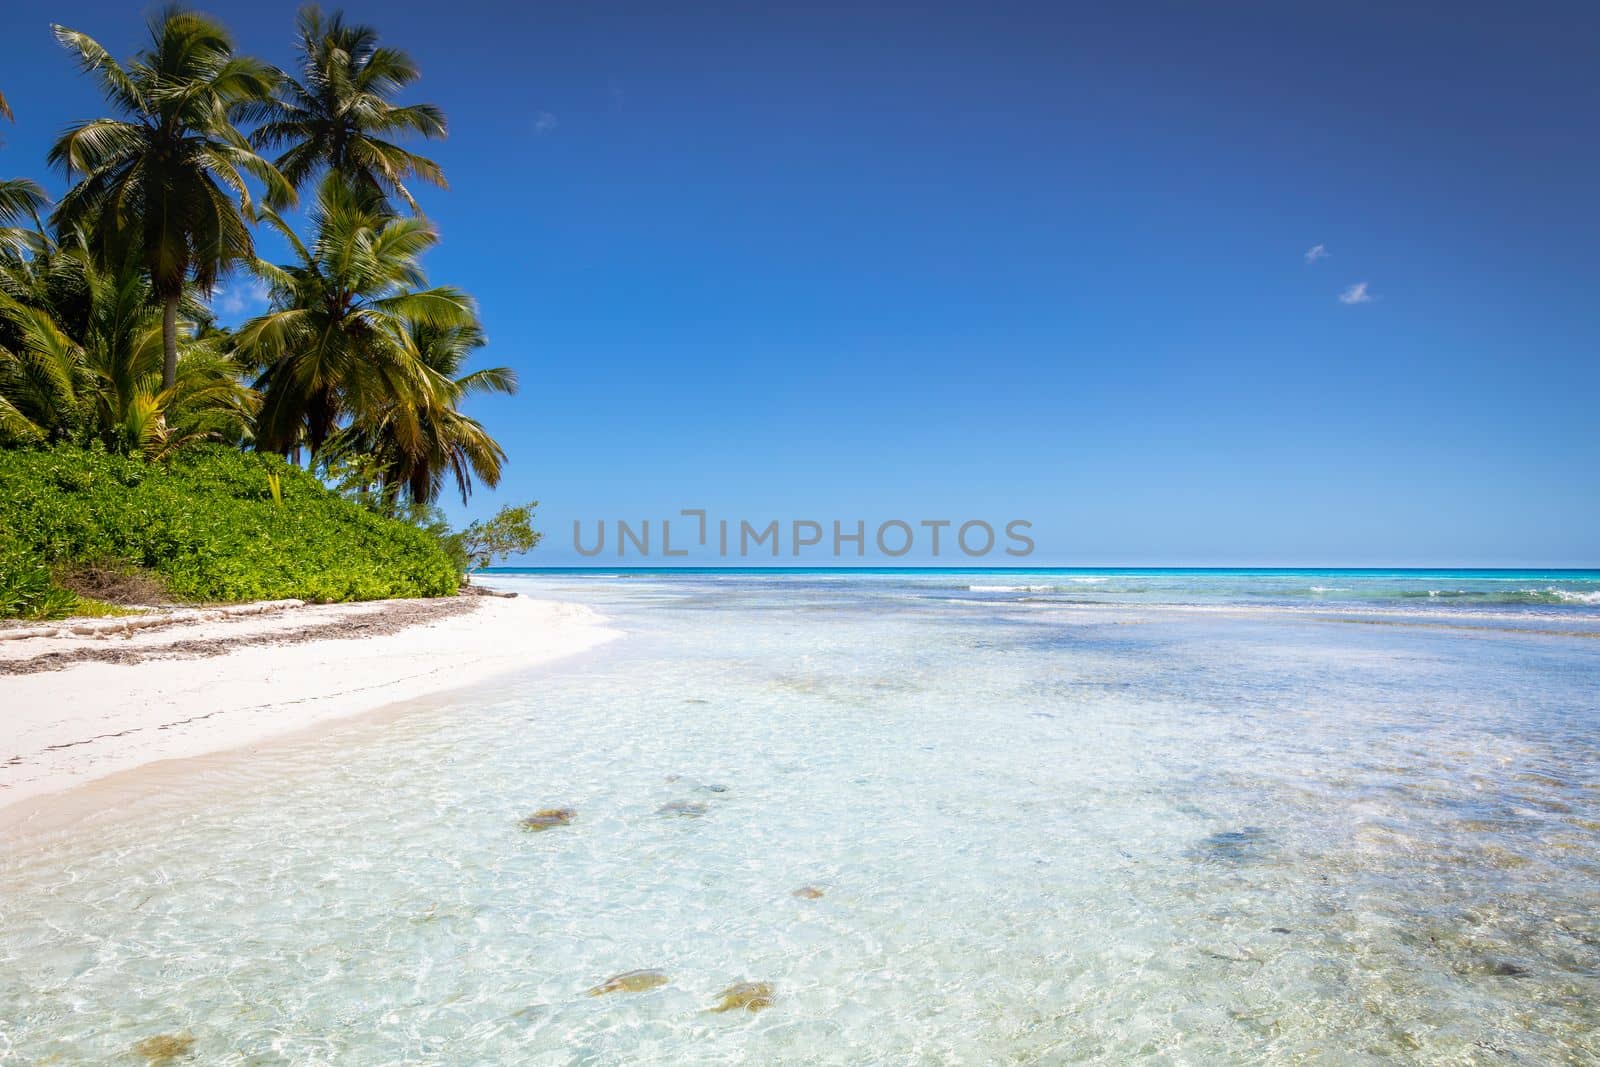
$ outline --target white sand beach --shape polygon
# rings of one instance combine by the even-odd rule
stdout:
[[[128,630],[120,620],[51,624],[30,636],[0,641],[0,809],[150,763],[243,747],[323,722],[478,682],[497,674],[581,652],[619,635],[602,616],[580,605],[523,598],[465,597],[433,601],[389,601],[311,606],[292,602],[251,613],[230,609],[180,612],[171,624]]]

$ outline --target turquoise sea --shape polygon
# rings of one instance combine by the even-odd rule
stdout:
[[[851,581],[921,591],[958,591],[1072,598],[1083,602],[1180,605],[1232,603],[1241,605],[1371,607],[1446,604],[1463,607],[1507,607],[1600,608],[1600,570],[1584,569],[1138,568],[874,568],[864,567],[809,567],[619,568],[495,568],[489,574],[510,576],[647,577],[710,581],[736,578],[747,585],[771,579],[797,590],[808,581],[820,583]]]
[[[596,607],[627,635],[596,652],[269,746],[168,771],[73,827],[12,834],[0,852],[0,1063],[136,1063],[135,1044],[163,1033],[193,1039],[181,1062],[234,1064],[1479,1063],[1600,1062],[1600,571],[1064,570],[990,571],[497,571],[488,585]],[[763,986],[764,1010],[710,1011],[736,983]],[[658,970],[639,990],[586,995],[616,974]],[[530,812],[570,808],[571,823],[532,833],[518,825]]]

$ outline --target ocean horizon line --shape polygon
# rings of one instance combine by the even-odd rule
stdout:
[[[687,565],[626,565],[607,566],[590,565],[492,566],[473,573],[489,574],[570,573],[744,573],[748,574],[777,573],[960,573],[981,574],[1004,573],[1027,574],[1053,573],[1152,574],[1329,574],[1374,575],[1408,574],[1422,576],[1453,574],[1531,576],[1575,575],[1600,577],[1600,567],[1558,566],[1356,566],[1322,565],[1281,566],[1275,565],[1055,565],[1033,566],[1011,565],[981,566],[901,565]]]

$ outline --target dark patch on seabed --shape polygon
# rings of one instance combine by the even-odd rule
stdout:
[[[1189,857],[1197,862],[1230,865],[1242,865],[1264,860],[1271,854],[1275,847],[1269,833],[1263,827],[1247,826],[1236,830],[1219,831],[1207,836],[1186,852]]]

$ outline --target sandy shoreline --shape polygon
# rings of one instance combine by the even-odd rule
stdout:
[[[581,652],[620,635],[601,616],[580,605],[522,598],[481,597],[289,607],[252,614],[189,613],[173,625],[120,634],[43,636],[0,643],[0,809],[154,762],[236,749],[321,723],[478,682],[495,675]]]

